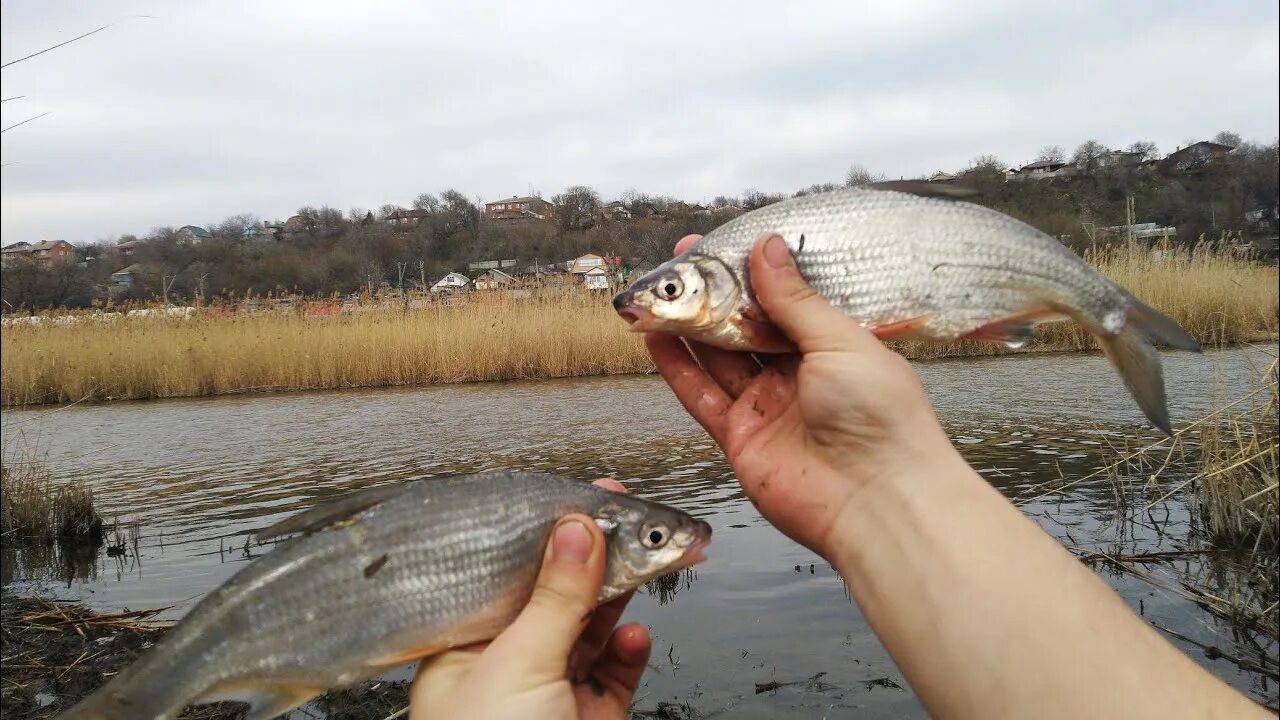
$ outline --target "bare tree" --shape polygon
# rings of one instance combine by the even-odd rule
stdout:
[[[442,208],[442,203],[435,195],[428,193],[422,193],[415,198],[412,204],[413,209],[425,211],[432,213],[439,212]]]
[[[1095,167],[1099,158],[1103,155],[1108,152],[1108,148],[1097,141],[1092,139],[1086,141],[1076,148],[1072,158],[1072,163],[1078,169],[1082,171],[1090,171]]]
[[[562,230],[572,230],[585,229],[593,226],[599,216],[601,204],[600,198],[596,191],[589,186],[581,185],[569,186],[563,193],[554,197],[553,201],[557,207],[556,217]]]
[[[1006,170],[1006,166],[998,157],[993,154],[983,154],[974,158],[971,162],[970,167],[971,171],[983,171],[997,173],[1002,173]]]
[[[1139,153],[1142,160],[1154,160],[1158,158],[1159,154],[1158,147],[1154,142],[1148,141],[1138,141],[1131,144],[1128,148],[1128,152]]]
[[[1216,134],[1213,139],[1213,142],[1235,148],[1241,146],[1242,142],[1241,136],[1234,132],[1225,130]]]
[[[848,170],[845,177],[845,187],[863,186],[882,181],[886,179],[883,174],[870,172],[865,166],[855,163]]]
[[[835,183],[828,182],[826,183],[817,183],[801,189],[794,193],[794,197],[798,197],[836,190],[840,186]]]
[[[1038,162],[1045,162],[1060,163],[1065,160],[1065,151],[1060,145],[1047,145],[1041,148],[1035,159]]]

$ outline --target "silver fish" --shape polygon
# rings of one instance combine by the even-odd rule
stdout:
[[[711,535],[710,526],[674,508],[561,477],[528,473],[492,473],[444,479],[427,479],[360,491],[338,501],[308,510],[262,532],[260,538],[304,532],[247,566],[206,597],[142,657],[62,717],[73,718],[162,720],[176,717],[187,705],[229,700],[250,702],[249,720],[263,720],[282,714],[329,689],[345,687],[445,649],[492,639],[518,615],[529,598],[553,524],[566,513],[580,512],[592,517],[605,532],[608,544],[605,579],[598,601],[607,602],[653,578],[700,562]]]
[[[1174,321],[1147,306],[1052,237],[1003,213],[961,200],[969,194],[963,189],[909,181],[843,189],[785,200],[740,216],[712,230],[684,253],[649,272],[614,297],[613,305],[634,331],[671,333],[725,349],[772,353],[794,350],[755,302],[746,264],[750,249],[764,232],[783,236],[802,273],[820,295],[881,338],[949,340],[967,338],[1000,342],[1016,349],[1034,338],[1037,323],[1072,319],[1093,333],[1149,421],[1166,433],[1171,431],[1160,359],[1153,342],[1198,353],[1201,346]]]

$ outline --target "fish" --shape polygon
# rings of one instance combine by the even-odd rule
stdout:
[[[969,201],[975,194],[970,188],[919,181],[893,181],[791,198],[747,212],[713,229],[676,257],[642,275],[613,297],[613,306],[632,331],[668,333],[718,348],[764,354],[795,352],[795,347],[770,321],[753,294],[746,258],[761,234],[779,234],[787,244],[802,275],[819,295],[882,339],[949,340],[964,338],[1001,343],[1016,350],[1034,339],[1037,324],[1067,320],[1079,323],[1094,336],[1151,425],[1171,435],[1162,365],[1156,344],[1198,353],[1201,345],[1176,323],[1106,277],[1056,239],[1015,218]]]
[[[442,478],[427,478],[366,489],[302,512],[258,533],[260,541],[295,534],[252,562],[205,597],[140,658],[62,716],[66,720],[168,720],[190,705],[224,701],[248,702],[250,720],[274,718],[331,689],[347,687],[387,671],[453,648],[493,639],[517,617],[531,595],[554,523],[572,511],[592,517],[606,536],[606,569],[598,603],[605,603],[655,578],[701,562],[712,535],[709,524],[673,507],[555,475],[525,472],[497,472]]]

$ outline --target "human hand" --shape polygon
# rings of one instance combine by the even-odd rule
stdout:
[[[769,521],[790,537],[829,559],[836,543],[833,532],[841,515],[870,483],[908,481],[912,474],[933,472],[955,462],[963,463],[943,432],[916,374],[904,358],[888,349],[870,332],[823,299],[803,280],[786,245],[776,236],[762,236],[751,252],[749,271],[757,301],[773,323],[798,347],[799,354],[760,356],[718,349],[690,340],[687,347],[674,335],[647,333],[646,344],[660,372],[684,406],[723,449],[747,496]],[[674,249],[677,256],[699,238],[695,235],[684,237]]]
[[[493,641],[456,649],[422,661],[410,693],[411,720],[458,717],[480,720],[492,718],[626,718],[636,688],[647,665],[651,642],[647,630],[637,623],[614,627],[634,593],[629,593],[596,608],[595,603],[603,581],[606,541],[596,523],[584,515],[573,514],[561,519],[554,530],[532,597],[517,619]],[[628,492],[619,482],[604,478],[593,483],[618,493]]]

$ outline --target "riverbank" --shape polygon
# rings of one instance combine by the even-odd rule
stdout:
[[[6,720],[42,720],[55,717],[104,684],[108,678],[133,662],[161,637],[167,625],[149,621],[155,610],[101,614],[77,604],[50,601],[35,597],[19,597],[7,592],[0,595],[0,631],[4,639],[4,671],[0,694],[0,712]],[[408,704],[408,683],[376,681],[365,682],[347,690],[330,692],[313,701],[329,720],[381,720]],[[244,716],[244,704],[221,703],[188,708],[180,717],[184,720],[237,720]]]
[[[629,332],[610,306],[608,295],[573,289],[557,294],[475,293],[417,310],[390,304],[334,315],[313,315],[300,305],[285,312],[210,314],[196,318],[155,316],[107,321],[6,326],[0,333],[0,405],[17,406],[84,401],[186,397],[247,393],[643,373],[654,371],[639,336]],[[1103,272],[1176,321],[1208,348],[1277,338],[1278,269],[1209,250],[1192,255],[1110,252],[1093,259]],[[893,343],[894,348],[910,359],[995,355],[1010,352],[999,344],[961,341],[949,343]],[[1057,323],[1041,327],[1038,339],[1021,352],[1094,350],[1094,339],[1073,323]]]

